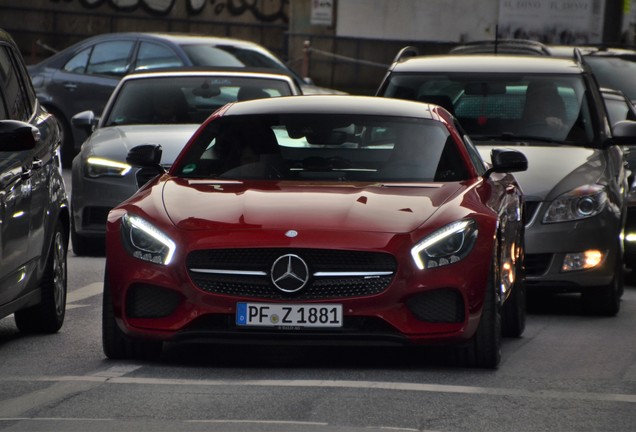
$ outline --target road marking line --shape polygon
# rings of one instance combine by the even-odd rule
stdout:
[[[103,282],[95,282],[97,283],[92,283],[83,287],[68,293],[67,296],[67,303],[71,303],[80,301],[91,297],[97,295],[102,294],[103,290]]]
[[[596,401],[632,403],[636,403],[636,394],[573,392],[545,390],[532,390],[505,388],[479,387],[447,385],[388,382],[321,380],[248,380],[244,381],[228,380],[207,380],[151,378],[119,376],[112,377],[106,372],[87,376],[52,376],[9,378],[0,378],[0,382],[14,381],[75,382],[102,382],[112,384],[160,385],[183,386],[205,386],[286,387],[343,388],[354,389],[374,389],[438,393],[467,394],[512,397],[522,397],[544,399]]]

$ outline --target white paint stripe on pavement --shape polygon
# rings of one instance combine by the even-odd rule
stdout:
[[[92,283],[83,287],[68,293],[67,296],[67,303],[72,303],[80,301],[91,297],[97,295],[102,294],[103,290],[103,282],[95,282],[97,283]]]
[[[447,385],[408,383],[335,380],[247,380],[243,381],[231,380],[201,380],[152,378],[102,375],[98,374],[87,376],[54,376],[7,378],[1,378],[0,382],[19,381],[84,382],[102,382],[112,384],[160,385],[171,386],[240,386],[286,387],[342,388],[357,389],[374,389],[439,393],[468,394],[511,397],[522,397],[543,399],[576,400],[631,403],[636,403],[636,394],[573,392],[545,390],[535,390]]]

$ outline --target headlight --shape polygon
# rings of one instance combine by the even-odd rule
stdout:
[[[163,233],[147,221],[137,216],[126,214],[122,218],[122,238],[124,246],[132,256],[142,260],[158,264],[166,265],[170,264],[176,248],[175,243]]]
[[[596,184],[594,185],[585,185],[570,191],[560,196],[551,203],[543,219],[543,223],[554,223],[578,220],[592,217],[600,213],[605,207],[608,201],[607,194],[605,187],[601,185]]]
[[[411,254],[415,263],[419,269],[433,268],[450,264],[458,261],[464,258],[474,246],[478,232],[475,221],[466,219],[454,222],[434,232],[416,244],[411,250]]]
[[[85,166],[85,172],[88,177],[94,178],[102,176],[124,176],[133,168],[128,164],[107,159],[93,157],[89,157]]]

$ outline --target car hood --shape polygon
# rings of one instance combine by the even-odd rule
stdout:
[[[161,144],[162,151],[161,165],[171,165],[179,153],[199,126],[198,124],[178,125],[144,125],[104,127],[96,130],[84,144],[88,156],[96,156],[124,162],[129,150],[136,146],[144,144]]]
[[[441,205],[459,192],[462,187],[457,184],[433,184],[402,187],[375,185],[342,185],[260,182],[238,182],[189,181],[181,180],[167,180],[163,192],[163,199],[167,215],[178,228],[186,230],[285,229],[357,231],[405,233],[412,231],[430,218]]]
[[[528,170],[523,172],[518,172],[514,174],[526,198],[534,200],[551,200],[560,195],[584,184],[593,184],[599,181],[606,170],[606,163],[601,150],[589,148],[565,146],[514,146],[515,150],[522,152],[528,160]],[[493,145],[478,145],[478,150],[486,162],[491,160],[490,153],[493,148],[512,147],[509,142]]]

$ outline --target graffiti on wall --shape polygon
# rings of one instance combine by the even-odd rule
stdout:
[[[198,15],[211,12],[217,16],[227,14],[234,16],[241,16],[245,14],[250,14],[259,21],[266,22],[272,22],[281,21],[288,24],[287,11],[289,0],[268,0],[275,6],[266,12],[261,5],[263,1],[253,0],[185,0],[188,13],[192,15]],[[169,15],[177,2],[183,0],[78,0],[83,7],[90,9],[98,8],[105,4],[119,11],[128,12],[140,9],[144,10],[151,14],[164,16]],[[64,2],[69,3],[75,0],[50,0],[55,3]]]

